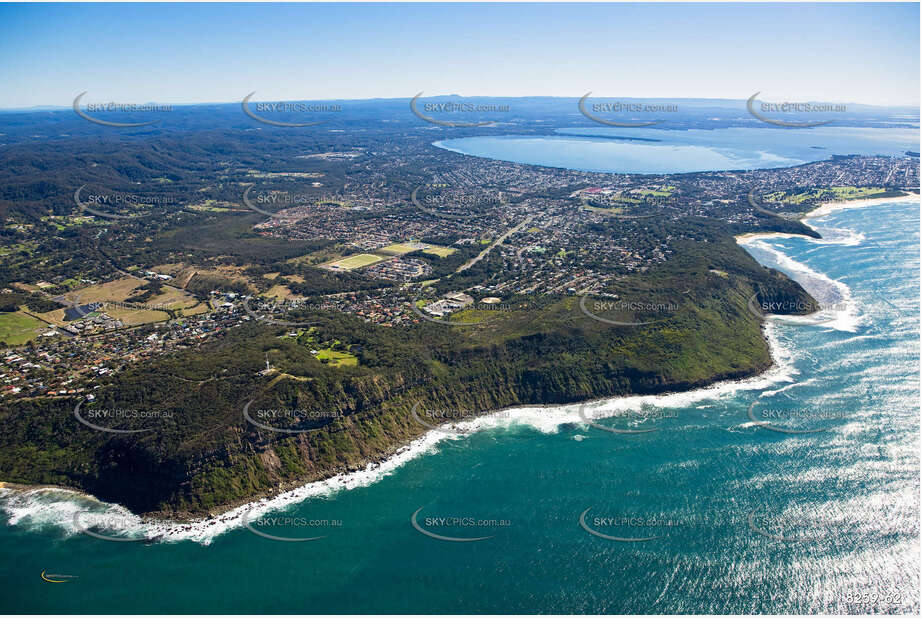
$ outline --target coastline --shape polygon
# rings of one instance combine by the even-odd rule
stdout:
[[[848,200],[826,202],[805,213],[799,215],[798,220],[814,230],[817,229],[805,222],[809,219],[813,219],[828,215],[840,210],[863,208],[890,203],[912,202],[921,200],[921,195],[909,192],[907,195],[895,197]],[[748,232],[733,236],[739,244],[765,238],[809,238],[803,235],[785,232]]]
[[[754,390],[782,382],[794,382],[791,356],[776,340],[773,323],[766,321],[762,327],[773,363],[767,370],[743,379],[718,381],[694,389],[650,395],[631,395],[595,399],[580,403],[561,405],[536,405],[501,409],[455,425],[459,433],[452,434],[441,429],[430,430],[418,438],[393,450],[390,454],[359,469],[340,473],[326,479],[297,484],[290,488],[278,487],[274,493],[220,506],[218,515],[185,519],[181,517],[143,518],[116,504],[102,502],[91,495],[75,489],[45,485],[29,485],[0,482],[0,494],[5,500],[11,493],[27,502],[19,508],[4,503],[3,509],[9,513],[11,525],[31,516],[28,503],[33,497],[41,500],[46,511],[61,511],[53,522],[74,534],[81,533],[74,525],[75,502],[80,501],[93,510],[119,517],[120,524],[112,527],[113,533],[128,538],[151,538],[160,542],[191,541],[206,545],[225,532],[245,526],[247,520],[314,498],[331,495],[339,491],[367,486],[393,473],[405,463],[433,451],[443,440],[463,438],[477,431],[526,425],[543,432],[554,432],[567,423],[585,424],[578,411],[585,405],[585,417],[593,419],[607,418],[645,406],[672,407],[714,398],[741,390]],[[826,203],[807,213],[802,218],[823,216],[840,209],[865,207],[885,203],[917,201],[920,196],[912,194],[895,198],[881,198]],[[735,237],[740,244],[760,238],[777,236],[804,237],[798,234],[768,233],[751,233]]]
[[[816,218],[827,215],[839,210],[867,207],[889,203],[896,203],[918,201],[921,195],[914,193],[908,193],[907,195],[896,197],[870,198],[864,199],[836,201],[824,203],[802,215],[801,220]]]
[[[826,202],[799,216],[801,223],[820,234],[818,238],[797,234],[781,232],[753,232],[735,236],[736,242],[742,246],[753,245],[774,255],[778,263],[785,265],[781,270],[787,271],[805,289],[818,300],[823,308],[810,314],[793,316],[787,315],[769,315],[765,318],[788,323],[830,327],[845,331],[854,332],[861,319],[850,289],[844,282],[835,280],[802,264],[791,259],[786,254],[758,241],[783,238],[798,238],[810,243],[856,245],[863,241],[863,234],[851,234],[838,238],[822,235],[817,227],[811,224],[810,220],[826,216],[841,210],[858,209],[893,203],[917,203],[921,197],[913,192],[903,196]],[[821,287],[827,294],[823,297],[816,290]],[[811,287],[808,282],[813,282],[815,288]]]
[[[225,532],[246,526],[247,522],[274,511],[278,511],[313,498],[329,496],[339,491],[368,486],[391,474],[408,462],[433,451],[442,441],[461,439],[479,431],[527,426],[543,433],[554,433],[565,424],[586,424],[579,412],[582,407],[586,418],[593,420],[613,417],[646,407],[670,408],[719,397],[742,390],[755,390],[780,383],[791,383],[795,372],[787,354],[775,337],[773,324],[765,323],[762,328],[773,362],[767,370],[745,378],[719,381],[694,389],[649,395],[630,395],[594,399],[566,405],[540,404],[500,409],[452,426],[457,433],[445,431],[443,427],[430,430],[418,438],[396,449],[386,458],[369,464],[358,470],[340,473],[326,479],[304,483],[269,496],[257,497],[222,506],[224,510],[215,516],[184,519],[140,517],[119,504],[104,502],[85,492],[75,489],[48,485],[0,484],[0,497],[5,498],[11,493],[26,504],[18,506],[7,503],[1,506],[10,516],[11,524],[31,517],[31,501],[41,503],[40,510],[54,521],[43,521],[42,525],[55,524],[73,534],[82,533],[74,524],[75,502],[82,502],[88,511],[103,513],[113,536],[168,542],[191,541],[206,545]]]

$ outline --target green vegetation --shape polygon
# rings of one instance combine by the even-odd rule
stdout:
[[[430,245],[424,249],[423,248],[423,253],[430,254],[440,257],[444,258],[454,254],[457,250],[453,248],[447,247],[443,247],[432,245]]]
[[[330,348],[326,348],[318,351],[316,358],[322,362],[326,363],[330,366],[336,367],[345,366],[358,366],[358,358],[354,355],[348,352],[337,350]]]
[[[37,337],[40,331],[48,326],[39,320],[21,312],[15,312],[13,313],[0,313],[0,348],[4,345],[21,345]]]
[[[355,254],[324,265],[327,267],[332,267],[344,270],[353,270],[374,264],[383,260],[386,258],[372,254]]]
[[[397,243],[389,245],[377,250],[377,252],[387,255],[404,255],[419,250],[419,247],[412,243],[407,242],[403,243]]]
[[[834,186],[826,188],[818,188],[802,191],[779,191],[764,194],[764,199],[769,202],[782,202],[796,205],[805,204],[814,204],[819,202],[892,197],[901,196],[902,192],[879,187]]]
[[[4,246],[0,244],[0,257],[5,257],[17,254],[24,256],[31,256],[35,248],[34,243],[18,243]]]
[[[151,430],[125,436],[91,430],[74,419],[74,397],[8,399],[0,409],[0,480],[57,484],[82,489],[142,513],[198,516],[225,505],[350,470],[382,458],[427,430],[408,414],[415,402],[442,408],[486,411],[510,406],[568,403],[609,396],[682,390],[757,373],[771,364],[759,318],[749,310],[748,301],[811,304],[798,284],[759,265],[731,239],[733,234],[767,230],[818,236],[799,221],[752,209],[746,197],[749,178],[779,188],[795,175],[779,171],[724,173],[616,177],[621,196],[593,193],[585,208],[616,216],[598,217],[582,211],[570,197],[588,185],[608,187],[611,176],[532,171],[518,180],[501,163],[468,159],[471,198],[502,191],[509,208],[485,204],[467,223],[430,222],[409,202],[413,189],[456,170],[457,156],[432,148],[429,134],[402,135],[376,118],[349,117],[346,130],[310,132],[220,129],[210,111],[197,132],[163,131],[139,139],[122,132],[94,132],[55,141],[54,150],[32,138],[36,125],[23,124],[2,155],[0,289],[18,290],[0,297],[0,337],[20,338],[42,326],[23,322],[22,305],[37,314],[61,308],[49,299],[75,289],[114,287],[124,272],[162,271],[175,277],[169,284],[129,282],[122,294],[99,299],[157,303],[176,286],[198,297],[189,311],[204,310],[211,291],[303,298],[309,307],[340,306],[344,312],[301,311],[298,317],[318,325],[294,330],[217,314],[205,337],[169,339],[174,346],[114,374],[72,383],[74,388],[93,388],[97,407],[135,409],[148,414],[112,421],[117,428]],[[362,267],[401,254],[430,265],[428,299],[461,289],[482,300],[490,286],[504,283],[515,250],[534,264],[538,284],[560,273],[560,288],[611,281],[587,306],[601,320],[644,323],[618,327],[587,315],[567,289],[514,296],[518,283],[495,292],[502,302],[450,314],[443,325],[405,315],[402,307],[418,290],[370,277]],[[888,177],[845,163],[816,166],[814,185],[858,183],[887,187],[793,190],[785,213],[801,212],[810,200],[897,195]],[[140,209],[147,215],[116,221],[74,212],[73,195],[76,181],[93,183],[90,190],[131,191],[179,199]],[[537,215],[524,240],[519,233],[464,271],[455,272],[505,230],[515,204],[535,198],[566,204],[559,235],[550,220]],[[321,215],[287,226],[241,206],[243,188],[258,179],[259,191],[300,196]],[[307,431],[291,435],[257,427],[243,418],[243,407],[251,401],[253,408],[286,408],[321,412],[317,417],[276,418],[273,426]],[[432,246],[420,250],[404,242],[357,255],[354,243],[378,243],[377,238],[410,239]],[[372,156],[341,162],[311,153],[354,152],[356,140],[373,144]],[[127,357],[134,349],[100,337],[87,340],[93,350]],[[387,326],[375,326],[355,316],[379,302]],[[186,300],[168,299],[173,319]],[[237,127],[239,109],[226,116]],[[466,202],[458,198],[454,207],[468,212]],[[785,200],[787,192],[761,198]],[[132,331],[143,343],[147,330]],[[321,296],[338,295],[329,306]]]
[[[740,378],[767,369],[771,361],[758,318],[747,309],[752,294],[765,301],[810,301],[798,285],[777,272],[765,270],[731,240],[675,246],[677,257],[666,266],[620,280],[609,292],[624,300],[641,300],[672,307],[667,313],[653,313],[650,325],[614,327],[583,314],[577,298],[505,298],[511,309],[469,310],[457,315],[486,319],[482,324],[455,327],[423,321],[412,327],[381,328],[343,314],[311,313],[309,320],[319,322],[296,337],[284,337],[289,330],[255,323],[233,329],[203,348],[175,353],[98,382],[96,406],[145,410],[159,416],[119,420],[114,427],[152,430],[127,436],[91,430],[73,418],[74,399],[19,400],[0,410],[0,478],[11,482],[51,483],[80,488],[139,512],[174,516],[199,515],[234,501],[267,494],[379,459],[426,431],[408,412],[416,402],[443,408],[486,410],[529,404],[561,404],[608,396],[689,389],[720,379]],[[287,434],[260,429],[244,420],[241,408],[251,400],[251,410],[284,408],[317,411],[318,417],[277,419],[272,426],[309,430],[305,433]],[[262,374],[267,356],[275,371]]]
[[[19,310],[23,305],[31,311],[35,313],[43,313],[59,309],[62,305],[38,293],[28,293],[20,292],[4,293],[0,292],[0,312],[14,312]]]

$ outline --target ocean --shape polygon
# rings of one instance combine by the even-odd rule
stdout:
[[[829,310],[807,318],[769,318],[766,329],[777,364],[763,375],[687,393],[618,399],[560,408],[528,408],[499,413],[458,427],[458,433],[433,432],[383,466],[318,484],[195,526],[149,527],[114,506],[62,490],[0,491],[0,567],[5,584],[0,606],[3,613],[697,613],[918,613],[919,607],[919,232],[919,202],[904,201],[823,211],[807,221],[825,236],[824,240],[778,236],[740,240],[761,263],[781,269],[803,283]]]

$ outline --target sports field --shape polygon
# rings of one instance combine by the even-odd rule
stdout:
[[[405,242],[403,243],[398,243],[392,244],[377,250],[381,253],[391,255],[403,255],[422,249],[429,247],[430,246],[424,243]]]
[[[384,257],[371,254],[356,254],[323,265],[327,268],[335,270],[353,270],[379,262],[385,259]]]
[[[431,254],[435,255],[439,257],[446,257],[457,251],[453,248],[434,245],[428,245],[424,250],[423,248],[423,253]]]

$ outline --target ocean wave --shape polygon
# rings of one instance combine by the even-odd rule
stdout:
[[[809,379],[802,381],[786,385],[778,389],[772,390],[767,390],[763,391],[761,395],[764,397],[770,397],[780,393],[785,392],[791,389],[806,386],[815,382],[817,380],[814,378],[809,378]]]
[[[875,198],[826,203],[807,213],[804,221],[808,219],[812,220],[824,217],[838,211],[843,210],[856,209],[905,202],[919,202],[919,195],[907,195],[902,197],[882,198]]]
[[[270,498],[258,500],[230,510],[218,516],[187,522],[145,520],[117,505],[103,502],[85,494],[63,489],[47,488],[24,491],[5,489],[0,494],[0,509],[8,514],[10,525],[25,525],[31,528],[59,528],[68,536],[82,532],[74,520],[75,512],[86,511],[112,516],[104,518],[110,532],[120,537],[153,539],[159,542],[193,541],[207,546],[220,535],[245,525],[245,521],[315,498],[327,497],[337,492],[370,485],[393,472],[409,461],[432,451],[442,440],[458,440],[478,431],[526,426],[544,433],[556,433],[563,425],[585,425],[578,411],[583,403],[557,407],[525,407],[499,411],[453,425],[456,434],[434,429],[400,449],[383,462],[370,464],[362,470],[338,475],[322,481],[312,482]],[[778,339],[775,327],[768,323],[764,331],[776,363],[766,372],[744,380],[725,381],[688,392],[620,397],[584,404],[586,418],[601,419],[650,408],[686,408],[698,402],[728,397],[740,391],[763,389],[779,383],[792,382],[797,372],[793,364],[793,352]]]
[[[787,254],[764,241],[761,237],[751,237],[738,241],[744,246],[751,246],[770,256],[770,260],[800,284],[824,307],[828,308],[804,316],[770,315],[769,319],[780,322],[802,325],[820,326],[846,332],[855,332],[861,321],[861,317],[848,285],[813,269],[807,265],[792,258]]]
[[[783,251],[767,243],[771,239],[795,238],[818,246],[831,245],[858,246],[866,239],[864,234],[844,228],[825,228],[821,224],[829,215],[837,211],[904,202],[921,203],[915,194],[906,197],[861,200],[827,203],[808,213],[801,222],[822,234],[822,238],[813,238],[801,235],[781,233],[752,234],[737,238],[738,243],[744,247],[754,247],[770,256],[778,268],[786,272],[799,283],[823,306],[839,306],[838,310],[824,310],[805,316],[769,316],[774,320],[795,324],[821,326],[847,332],[855,332],[863,320],[850,289],[845,283],[833,279],[792,258]]]
[[[36,530],[58,530],[70,537],[83,530],[75,523],[75,514],[89,512],[113,517],[103,520],[112,534],[129,539],[155,539],[159,542],[193,541],[207,546],[220,535],[243,526],[246,518],[256,517],[312,499],[330,496],[337,492],[370,485],[390,474],[409,461],[431,452],[444,440],[459,440],[473,432],[517,426],[526,426],[545,433],[557,433],[562,425],[584,425],[578,405],[526,407],[496,412],[454,425],[457,434],[433,430],[396,451],[384,461],[370,464],[361,470],[310,483],[270,498],[262,499],[237,507],[217,516],[188,522],[146,520],[115,504],[107,503],[79,492],[55,488],[20,490],[0,488],[0,508],[8,517],[8,525],[17,525]],[[743,380],[722,382],[688,392],[621,397],[593,402],[585,405],[585,417],[593,419],[609,418],[648,408],[687,408],[704,401],[721,399],[745,390],[762,390],[778,384],[788,385],[768,393],[778,393],[795,386],[794,347],[779,338],[775,322],[816,323],[815,315],[803,318],[777,317],[765,323],[765,334],[775,363],[769,370],[757,376]],[[803,278],[802,284],[821,302],[819,289],[835,295],[833,302],[845,301],[847,308],[835,315],[833,321],[820,321],[820,325],[851,332],[856,328],[858,316],[848,287],[798,262],[762,241],[764,234],[739,240],[740,244],[754,244],[771,255],[780,267]],[[809,241],[826,244],[855,244],[863,241],[862,235],[842,233],[837,239]],[[752,428],[756,423],[744,423],[728,430]],[[795,439],[785,443],[786,448],[801,448]],[[816,216],[829,213],[820,209],[811,214]]]

